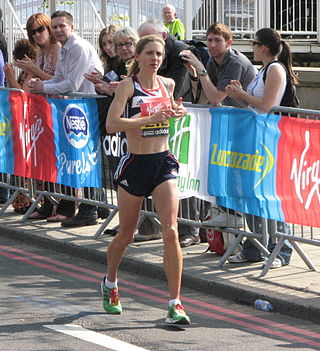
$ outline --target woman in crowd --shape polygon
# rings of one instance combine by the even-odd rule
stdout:
[[[104,35],[102,31],[100,34],[99,41],[99,45],[101,53],[100,55],[105,67],[105,75],[112,70],[116,73],[118,79],[113,81],[108,79],[103,80],[95,74],[86,74],[85,77],[94,83],[97,91],[101,94],[106,94],[112,97],[119,83],[119,80],[123,78],[127,75],[127,65],[134,56],[136,44],[139,39],[138,35],[135,30],[129,27],[126,27],[114,32],[110,25],[106,33]],[[113,45],[111,47],[110,38],[112,34],[112,41]]]
[[[10,63],[6,63],[4,67],[5,77],[6,75],[7,87],[12,88],[21,89],[29,93],[28,82],[29,80],[34,77],[32,73],[23,69],[21,70],[19,75],[16,80],[15,73],[14,64]],[[37,55],[36,51],[29,41],[28,39],[21,39],[16,42],[13,52],[13,57],[15,61],[19,61],[28,60],[34,63],[36,59],[36,55]]]
[[[100,32],[98,41],[99,45],[99,56],[103,64],[104,70],[104,75],[103,77],[96,72],[92,72],[84,75],[85,77],[93,83],[94,83],[96,90],[99,94],[112,96],[114,91],[110,88],[109,84],[110,80],[105,78],[108,77],[108,73],[113,71],[115,72],[119,71],[121,61],[119,57],[115,52],[113,41],[113,36],[117,30],[117,27],[114,25],[109,25]]]
[[[47,80],[51,79],[55,72],[57,60],[61,44],[56,41],[51,30],[51,19],[46,14],[40,13],[31,15],[28,19],[26,25],[29,41],[32,48],[37,54],[35,58],[28,54],[18,58],[15,58],[15,65],[21,69],[29,78],[25,79],[24,90],[28,91],[28,88],[25,83],[32,78],[37,77],[43,80]],[[46,196],[41,207],[29,216],[29,219],[47,219],[48,222],[66,220],[74,216],[75,209],[74,202],[69,202],[65,200],[60,201],[56,210],[56,214],[53,215],[54,205]],[[53,184],[47,184],[43,187],[47,190],[54,190]]]
[[[21,69],[33,75],[33,77],[37,77],[43,80],[50,80],[54,74],[59,50],[61,45],[55,39],[51,30],[51,20],[45,13],[38,13],[32,15],[28,18],[26,26],[28,35],[29,42],[30,42],[37,52],[36,62],[34,62],[26,56],[23,60],[16,60],[15,65]]]
[[[105,72],[104,78],[100,77],[96,74],[85,74],[85,77],[94,83],[96,91],[101,95],[106,95],[107,99],[98,99],[100,126],[103,136],[105,133],[105,120],[116,89],[121,79],[125,78],[127,75],[127,65],[134,56],[136,45],[139,39],[138,35],[134,29],[128,27],[115,31],[116,27],[111,25],[110,26],[102,30],[99,36],[100,57],[104,64]],[[109,159],[108,165],[111,177],[112,178],[118,164],[118,159],[112,156]],[[111,229],[106,229],[104,233],[114,235],[118,232],[118,225]],[[106,78],[111,71],[113,71],[117,80],[112,81]]]
[[[289,82],[294,85],[298,82],[292,68],[292,59],[290,47],[286,41],[282,40],[280,34],[272,28],[264,28],[257,31],[252,42],[254,57],[254,61],[261,62],[263,65],[252,82],[247,86],[247,91],[243,90],[238,81],[231,81],[226,90],[228,95],[248,104],[250,108],[263,113],[267,113],[273,106],[280,106],[288,83]],[[260,261],[265,259],[256,247],[248,240],[244,242],[243,252],[233,256],[229,257],[229,262],[236,263],[250,261]],[[285,242],[279,254],[273,261],[271,268],[277,268],[289,263],[292,253],[292,249],[289,243]],[[289,234],[290,230],[289,226],[285,223],[267,220],[268,234],[277,231]],[[250,230],[258,233],[262,233],[262,218],[260,217],[247,215],[246,217]],[[275,245],[269,238],[268,250],[271,252]]]
[[[157,72],[164,58],[164,42],[159,36],[149,35],[141,38],[137,44],[135,58],[128,72],[129,77],[120,82],[119,87],[115,93],[115,97],[110,107],[106,123],[106,129],[110,133],[125,131],[128,141],[128,152],[121,159],[115,175],[115,183],[118,187],[118,199],[120,226],[119,232],[108,247],[107,256],[107,275],[102,283],[102,290],[104,298],[103,306],[107,313],[118,314],[122,312],[117,285],[117,271],[122,258],[128,245],[132,242],[135,230],[138,223],[142,204],[145,196],[152,195],[161,222],[164,245],[164,268],[168,281],[170,294],[169,309],[167,323],[187,324],[191,323],[180,302],[180,293],[182,266],[182,255],[179,243],[177,227],[178,199],[175,175],[179,167],[177,162],[170,153],[168,149],[168,119],[184,117],[187,112],[179,99],[177,105],[173,100],[174,80],[158,76]],[[128,38],[123,40],[121,50],[126,46],[131,47],[127,42]],[[151,125],[157,125],[157,129],[152,129]]]
[[[242,89],[241,84],[237,81],[231,81],[226,90],[229,96],[245,102],[251,108],[259,112],[268,112],[272,107],[280,105],[285,91],[288,79],[296,86],[297,80],[292,68],[292,59],[290,47],[286,41],[282,40],[280,34],[272,28],[264,28],[258,30],[252,43],[254,57],[254,61],[261,62],[263,65],[254,79],[248,86],[246,91]],[[265,73],[265,68],[268,71]]]

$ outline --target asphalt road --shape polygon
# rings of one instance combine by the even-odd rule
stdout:
[[[100,292],[100,282],[104,274],[104,266],[96,263],[5,238],[0,237],[0,270],[1,274],[0,297],[0,343],[1,351],[49,351],[82,350],[91,351],[110,350],[133,351],[201,350],[230,351],[282,350],[295,349],[300,351],[307,350],[320,350],[320,325],[280,315],[276,313],[258,311],[251,307],[233,303],[189,289],[183,289],[183,303],[191,318],[192,324],[184,328],[164,325],[167,300],[166,284],[162,281],[142,276],[120,271],[120,291],[124,312],[120,317],[104,314]]]

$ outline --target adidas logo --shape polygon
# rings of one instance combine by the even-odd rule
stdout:
[[[129,185],[126,179],[123,180],[119,183],[126,186],[130,186]]]
[[[136,102],[138,106],[139,105],[141,104],[144,103],[143,99],[141,99]]]

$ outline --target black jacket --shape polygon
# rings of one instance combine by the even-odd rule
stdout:
[[[184,66],[178,54],[183,50],[189,49],[188,45],[181,41],[176,40],[170,33],[166,39],[165,48],[165,58],[159,70],[158,69],[158,74],[165,77],[172,78],[175,82],[174,99],[185,94],[183,90],[183,84],[187,75],[187,70]]]

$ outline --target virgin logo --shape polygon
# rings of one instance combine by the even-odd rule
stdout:
[[[314,196],[316,196],[320,204],[320,179],[319,175],[320,171],[320,160],[318,160],[309,165],[308,161],[306,156],[310,147],[310,132],[306,130],[305,135],[305,147],[299,159],[295,158],[292,164],[290,179],[294,181],[295,186],[295,190],[301,204],[304,204],[304,208],[307,210],[309,209],[311,202]]]
[[[29,125],[25,122],[26,123],[20,123],[19,134],[19,139],[21,140],[22,146],[23,155],[24,159],[28,162],[30,157],[33,150],[34,155],[34,166],[37,166],[37,152],[36,143],[40,136],[44,132],[44,128],[42,125],[42,119],[35,115],[33,123]],[[24,117],[26,114],[27,104],[24,104]]]

